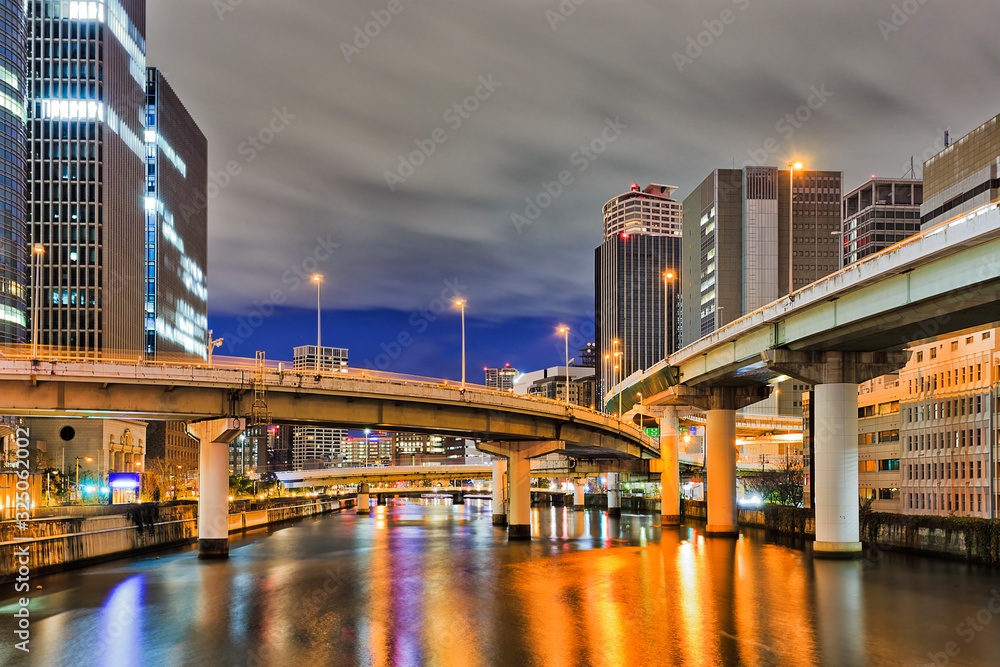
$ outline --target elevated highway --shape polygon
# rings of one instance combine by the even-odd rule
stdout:
[[[708,533],[736,534],[735,473],[735,410],[767,397],[772,382],[788,376],[815,386],[816,554],[857,556],[860,552],[858,511],[857,384],[904,367],[909,342],[1000,320],[1000,205],[994,201],[938,225],[773,302],[688,345],[646,371],[633,374],[611,390],[606,400],[609,411],[631,414],[641,394],[644,412],[671,406],[694,406],[707,411]]]
[[[0,415],[52,417],[111,417],[150,420],[184,420],[201,444],[199,467],[200,481],[199,542],[203,556],[228,554],[228,531],[225,520],[228,491],[228,444],[250,423],[349,428],[374,428],[392,431],[436,433],[479,440],[482,450],[507,459],[509,470],[518,474],[501,478],[497,486],[508,486],[510,535],[530,538],[530,498],[527,472],[530,459],[553,453],[580,459],[650,459],[659,456],[659,443],[633,425],[592,410],[553,401],[438,380],[359,370],[333,373],[288,370],[280,363],[267,364],[250,360],[226,361],[211,367],[204,364],[153,362],[104,355],[95,359],[81,359],[62,352],[44,351],[32,360],[24,348],[0,349]]]

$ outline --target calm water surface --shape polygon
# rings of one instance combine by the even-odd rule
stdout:
[[[800,545],[770,541],[762,531],[745,531],[740,539],[705,539],[699,524],[661,531],[648,515],[609,519],[604,512],[535,508],[532,543],[507,543],[505,532],[492,526],[489,503],[402,504],[379,507],[370,518],[337,513],[234,537],[228,562],[198,562],[194,548],[183,548],[37,579],[44,589],[32,592],[31,655],[25,656],[12,648],[13,584],[3,584],[0,602],[0,664],[82,665],[293,665],[455,665],[543,665],[1000,665],[1000,571],[891,553],[861,562],[816,561]]]

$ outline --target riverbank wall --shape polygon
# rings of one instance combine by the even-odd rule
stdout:
[[[170,547],[189,544],[197,541],[197,504],[194,500],[111,506],[85,506],[53,508],[44,517],[30,520],[25,530],[13,521],[0,523],[0,582],[13,581],[25,562],[31,577]],[[231,533],[354,507],[355,496],[337,498],[322,496],[314,498],[297,498],[230,502],[229,529]]]
[[[873,512],[860,512],[860,531],[864,549],[862,557],[869,560],[876,560],[888,552],[908,553],[996,566],[1000,566],[1000,521],[970,517],[950,517],[907,515]],[[785,535],[815,539],[815,513],[810,509],[773,505],[766,505],[759,509],[738,509],[738,522],[741,526],[758,527]],[[682,515],[703,520],[707,519],[707,504],[703,501],[683,500],[681,504]]]

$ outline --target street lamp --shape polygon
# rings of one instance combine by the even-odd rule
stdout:
[[[213,330],[208,330],[208,337],[207,349],[208,361],[208,367],[212,368],[212,359],[213,351],[216,347],[220,347],[224,340],[224,338],[214,339],[212,338]]]
[[[669,355],[669,319],[668,296],[668,282],[674,278],[674,274],[668,271],[663,274],[664,280],[664,359]]]
[[[565,373],[566,371],[565,401],[568,405],[569,401],[569,394],[570,390],[569,385],[570,381],[568,367],[568,335],[570,330],[568,326],[562,325],[558,330],[558,332],[564,335],[565,347]]]
[[[75,456],[75,481],[77,500],[81,499],[82,494],[80,494],[79,485],[80,458],[81,456]],[[89,463],[93,461],[93,457],[85,457],[85,461]]]
[[[462,375],[461,386],[463,392],[465,390],[466,380],[466,358],[465,335],[465,309],[467,302],[463,299],[459,299],[454,302],[455,306],[460,308],[461,312],[461,324],[462,346],[462,368],[461,377]]]
[[[35,265],[35,276],[33,312],[32,325],[32,359],[37,359],[37,350],[38,328],[40,305],[41,270],[42,256],[45,251],[43,246],[39,244],[34,244],[32,250],[32,259]]]
[[[788,163],[790,178],[789,203],[789,296],[794,291],[793,286],[793,200],[794,172],[797,168],[800,172],[803,168],[803,163],[797,161]]]
[[[316,367],[317,373],[321,368],[321,297],[321,285],[324,277],[320,274],[314,274],[312,277],[313,282],[315,282],[317,287],[317,348]]]

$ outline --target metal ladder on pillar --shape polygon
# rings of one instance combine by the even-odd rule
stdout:
[[[266,425],[270,424],[271,416],[267,408],[266,395],[265,372],[266,368],[264,351],[256,351],[256,363],[254,371],[254,398],[251,417],[251,425]]]

